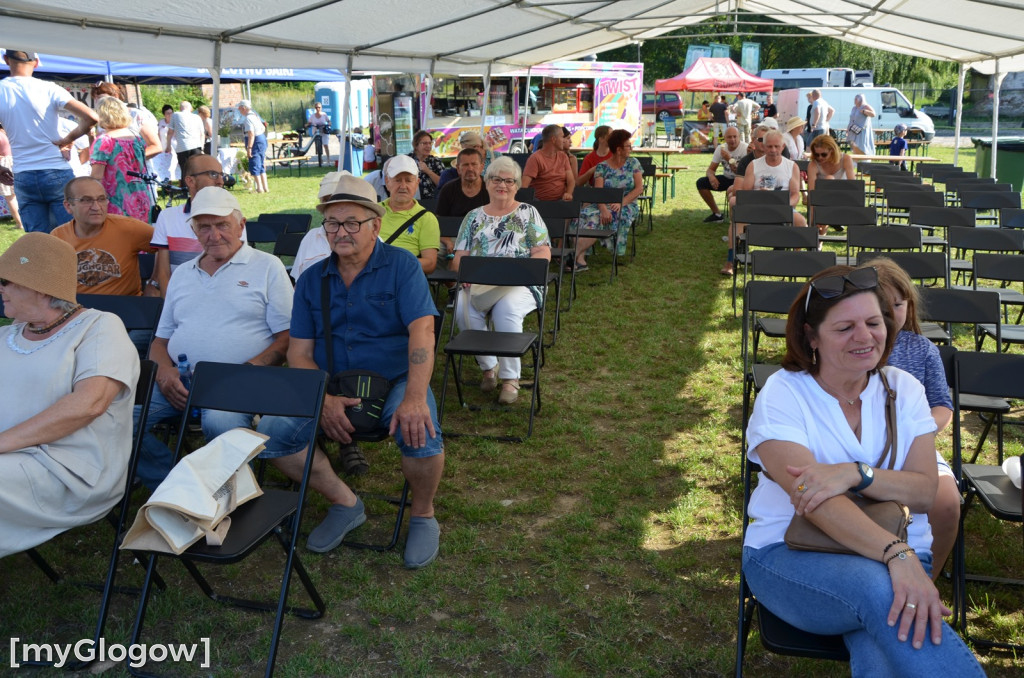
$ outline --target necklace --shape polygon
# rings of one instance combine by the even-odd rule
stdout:
[[[75,306],[54,321],[40,328],[33,327],[27,324],[26,327],[30,333],[41,335],[45,334],[64,323],[67,320],[77,311],[83,307],[80,304]]]
[[[841,395],[835,390],[826,384],[823,379],[818,376],[814,377],[817,381],[827,393],[840,400],[844,401],[851,406],[855,404],[860,397],[859,395],[852,399],[849,399]]]

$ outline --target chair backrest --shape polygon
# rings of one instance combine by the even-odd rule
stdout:
[[[858,206],[823,206],[815,207],[813,214],[813,226],[823,225],[830,226],[875,226],[877,222],[877,213],[874,207]]]
[[[954,359],[955,363],[954,392],[983,396],[1016,399],[1024,398],[1024,355],[1018,354],[957,351]]]
[[[514,161],[519,165],[521,169],[524,169],[530,154],[528,153],[506,153],[505,155],[510,158]]]
[[[1024,231],[1010,229],[964,227],[948,227],[947,232],[947,240],[950,247],[957,250],[969,250],[995,252],[1024,252]]]
[[[937,171],[949,169],[953,169],[954,165],[951,163],[919,163],[918,171],[918,175],[924,178],[932,178]]]
[[[977,173],[973,172],[965,172],[961,167],[945,167],[941,168],[937,168],[933,171],[932,176],[933,183],[940,183],[945,184],[948,178],[967,177],[978,177]]]
[[[327,376],[325,372],[317,370],[277,367],[254,366],[247,363],[235,364],[201,361],[195,365],[186,415],[190,408],[199,408],[287,417],[306,418],[318,416],[324,393]]]
[[[880,250],[903,249],[920,250],[922,246],[922,231],[916,228],[893,226],[895,227],[871,226],[851,225],[848,230],[847,240],[849,248],[856,248]]]
[[[902,252],[860,252],[856,259],[858,267],[879,258],[885,258],[891,260],[903,269],[909,277],[915,280],[931,280],[938,279],[944,281],[948,287],[950,274],[948,258],[944,252],[923,252],[906,251]]]
[[[574,219],[580,217],[580,203],[578,200],[566,201],[559,200],[553,201],[546,201],[540,200],[533,203],[541,217],[545,219],[550,218]]]
[[[447,238],[456,238],[464,220],[464,217],[454,216],[437,216],[440,232],[440,237]]]
[[[906,185],[919,185],[922,183],[921,178],[912,174],[897,171],[884,173],[876,173],[871,176],[877,188],[883,190],[887,189],[893,186]]]
[[[273,253],[276,256],[296,256],[300,245],[305,236],[305,232],[286,232],[280,234],[275,242]]]
[[[427,210],[432,213],[436,213],[437,205],[437,198],[435,197],[433,198],[420,198],[418,201],[421,207]]]
[[[1001,208],[999,215],[999,225],[1003,228],[1024,228],[1024,209],[1016,208]]]
[[[788,202],[784,205],[774,204],[736,204],[732,211],[733,219],[738,223],[744,223],[753,225],[762,224],[793,224],[793,211]]]
[[[952,226],[973,227],[975,223],[975,210],[961,208],[920,205],[912,205],[910,209],[910,226],[932,226],[945,227]]]
[[[284,230],[284,225],[280,222],[265,222],[253,221],[246,223],[245,228],[246,241],[251,245],[262,243],[275,243],[278,237]]]
[[[549,235],[549,239],[553,241],[564,237],[569,229],[569,226],[572,221],[571,219],[557,218],[547,218],[543,220]]]
[[[547,282],[547,274],[549,263],[546,259],[532,258],[490,257],[466,256],[461,259],[458,272],[458,281],[462,283],[470,283],[505,286],[545,286]]]
[[[886,205],[890,208],[899,209],[908,209],[914,206],[925,206],[942,207],[945,203],[943,194],[932,190],[888,190],[885,194]]]
[[[824,269],[836,265],[836,256],[835,252],[794,250],[756,250],[752,253],[751,271],[753,277],[766,276],[800,278],[809,278]]]
[[[921,304],[918,308],[918,313],[921,319],[937,322],[978,324],[1000,323],[1001,313],[999,296],[997,292],[933,287],[925,287],[920,289]]]
[[[853,207],[864,206],[865,202],[865,195],[863,189],[859,191],[855,190],[825,190],[817,188],[825,184],[837,183],[834,181],[823,181],[817,183],[814,190],[808,192],[808,204],[813,207],[826,206],[844,206]]]
[[[84,307],[111,313],[118,316],[124,325],[127,331],[140,330],[155,331],[160,317],[164,299],[157,297],[86,294],[78,294],[77,301]]]
[[[308,213],[262,213],[257,220],[261,223],[281,223],[285,232],[292,233],[304,233],[308,231],[312,222],[312,215]]]
[[[753,224],[749,225],[746,233],[748,247],[762,247],[817,250],[818,242],[818,235],[816,230],[811,228],[803,228],[788,226],[781,226],[774,223],[768,224]]]
[[[985,191],[971,190],[960,193],[961,207],[979,210],[989,210],[1007,208],[1021,208],[1021,194],[1013,191]]]
[[[958,174],[948,176],[945,182],[945,188],[946,192],[954,192],[965,186],[988,184],[996,184],[995,178],[987,177],[982,177],[972,176],[968,174]]]
[[[522,187],[517,190],[515,197],[515,201],[531,203],[536,202],[535,191],[534,187]]]
[[[737,206],[746,205],[777,205],[790,206],[789,191],[740,190],[736,190],[735,194]]]
[[[573,198],[583,203],[608,204],[621,204],[625,191],[621,188],[603,187],[599,188],[587,186],[574,188]]]
[[[978,253],[973,256],[973,268],[975,285],[976,287],[979,279],[987,279],[1011,282],[1024,282],[1024,255],[1016,254],[996,254]]]
[[[744,294],[745,298],[745,308],[748,313],[764,313],[787,314],[794,301],[803,289],[805,283],[799,282],[765,280],[752,280],[747,283]]]

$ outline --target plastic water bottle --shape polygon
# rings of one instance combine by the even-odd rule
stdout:
[[[181,382],[184,387],[187,391],[191,391],[193,372],[192,367],[187,357],[187,354],[178,354],[177,365]],[[192,418],[199,418],[200,413],[198,408],[193,408],[190,414]]]

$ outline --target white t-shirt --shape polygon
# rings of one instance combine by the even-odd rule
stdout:
[[[861,397],[861,439],[857,439],[836,399],[824,391],[813,377],[805,372],[781,370],[769,378],[757,397],[747,430],[749,460],[761,464],[757,447],[768,439],[791,442],[809,448],[818,462],[831,464],[862,461],[875,466],[886,443],[885,392],[877,374],[872,375]],[[897,392],[896,411],[898,436],[895,469],[902,469],[911,445],[916,438],[936,430],[922,384],[911,375],[896,368],[885,367],[890,387]],[[790,497],[781,487],[762,473],[749,502],[750,522],[743,545],[758,548],[781,542],[794,513]],[[908,543],[919,552],[930,552],[932,535],[926,514],[916,514],[908,530]]]
[[[718,163],[723,175],[727,178],[735,178],[734,167],[724,160],[722,154],[723,150],[727,151],[727,144],[723,143],[718,145],[715,149],[712,159],[712,163]],[[734,151],[729,151],[730,157],[738,162],[741,159],[747,154],[747,143],[741,141]]]
[[[794,164],[792,160],[781,156],[779,165],[774,167],[767,163],[765,156],[754,160],[752,164],[755,176],[754,190],[789,190]]]
[[[73,97],[67,90],[49,82],[26,76],[9,76],[0,81],[0,120],[9,138],[17,171],[53,170],[69,170],[68,163],[63,157],[59,148],[53,143],[63,136],[59,130],[59,113]]]
[[[290,272],[292,278],[297,281],[303,272],[311,266],[329,256],[331,252],[331,248],[322,227],[317,227],[310,230],[301,241]]]
[[[245,132],[252,132],[255,137],[265,134],[266,126],[255,112],[250,110],[243,123],[243,128]]]
[[[90,142],[89,135],[86,134],[81,136],[73,142],[67,163],[72,170],[76,177],[91,176],[91,165],[88,163],[83,164],[80,159],[80,152],[90,148]],[[58,117],[58,132],[61,137],[65,136],[77,127],[77,123],[65,117]]]
[[[211,276],[198,267],[199,257],[179,266],[171,277],[156,336],[169,340],[168,350],[171,357],[185,352],[193,364],[203,360],[236,363],[247,361],[265,350],[273,341],[273,335],[290,328],[293,293],[293,286],[281,261],[272,255],[243,244],[230,261],[222,266]]]
[[[825,134],[829,133],[830,125],[827,119],[830,106],[824,99],[820,98],[811,104],[811,110],[810,119],[808,122],[808,126],[812,131],[818,129],[823,129]],[[820,111],[820,118],[815,126],[814,123],[817,111]]]
[[[799,135],[795,137],[791,134],[787,132],[782,135],[785,147],[789,153],[790,159],[803,159],[805,148],[804,140],[802,136]]]
[[[172,145],[175,152],[180,153],[193,149],[202,147],[205,135],[201,118],[193,112],[178,111],[173,114],[170,125],[174,132],[172,139]]]

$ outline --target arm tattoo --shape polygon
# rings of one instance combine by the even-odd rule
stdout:
[[[421,364],[426,362],[428,358],[428,354],[425,348],[418,348],[411,350],[409,356],[410,364]]]

